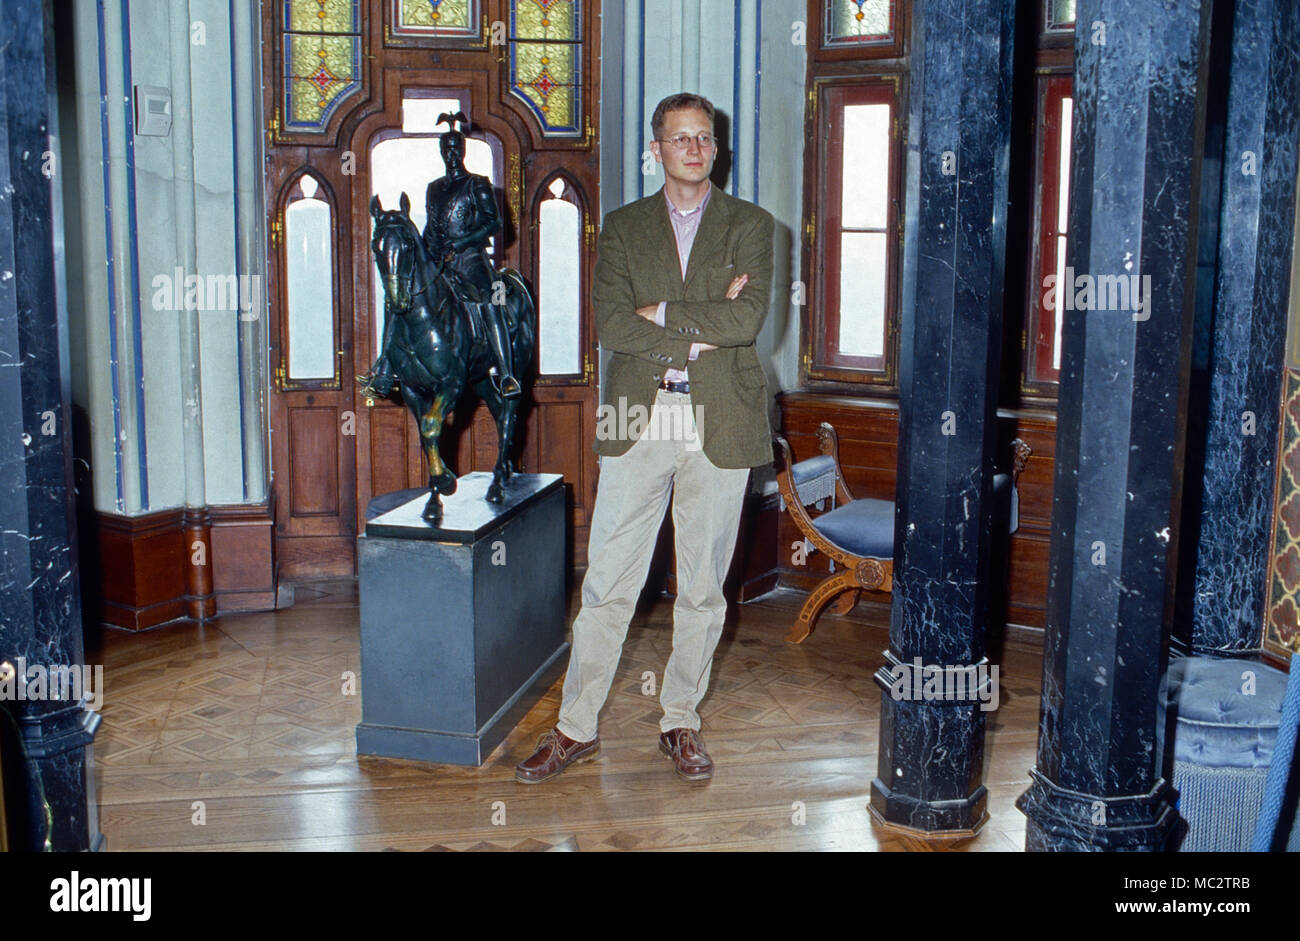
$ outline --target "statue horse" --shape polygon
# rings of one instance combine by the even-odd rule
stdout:
[[[440,259],[431,258],[409,214],[410,200],[403,192],[399,210],[384,210],[376,195],[369,205],[375,228],[371,245],[385,293],[385,340],[380,359],[386,358],[400,385],[401,397],[416,418],[429,470],[430,497],[422,516],[436,522],[442,515],[440,495],[456,491],[457,476],[444,462],[437,447],[443,424],[457,404],[467,382],[486,403],[494,419],[498,436],[498,456],[485,498],[492,503],[503,501],[503,489],[515,472],[510,456],[519,398],[502,398],[489,376],[495,360],[485,340],[474,338]],[[520,274],[510,268],[497,273],[503,283],[509,335],[516,372],[521,377],[532,361],[536,343],[536,315],[531,295]],[[362,383],[363,393],[376,394],[369,383],[379,364]]]

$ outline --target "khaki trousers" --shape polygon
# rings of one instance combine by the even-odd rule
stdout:
[[[724,469],[713,466],[699,446],[689,395],[659,391],[646,431],[623,456],[602,456],[588,551],[588,567],[582,587],[582,607],[572,627],[573,641],[558,722],[560,732],[581,743],[597,737],[598,716],[615,674],[634,607],[644,585],[655,543],[670,497],[676,537],[677,595],[673,611],[673,648],[661,683],[662,732],[680,727],[700,729],[696,707],[707,690],[713,655],[723,629],[727,609],[722,587],[734,551],[749,469]],[[671,418],[686,418],[683,434],[664,435]]]

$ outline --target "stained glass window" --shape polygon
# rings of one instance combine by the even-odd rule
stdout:
[[[479,0],[390,0],[391,36],[401,37],[467,39],[477,39],[479,35]]]
[[[285,29],[283,39],[284,61],[284,130],[300,132],[322,132],[341,101],[360,89],[361,26],[359,0],[285,0],[283,10]]]
[[[511,92],[526,103],[537,118],[546,137],[576,137],[582,134],[581,80],[582,76],[582,15],[581,0],[512,0],[510,7],[510,76]]]
[[[894,0],[825,0],[825,45],[833,46],[862,43],[892,42],[894,38],[896,9]]]

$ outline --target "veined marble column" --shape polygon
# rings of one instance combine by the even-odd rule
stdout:
[[[900,429],[889,663],[875,675],[883,691],[878,772],[871,786],[871,811],[886,823],[928,833],[974,831],[988,818],[982,777],[986,707],[992,700],[989,671],[981,671],[982,684],[969,695],[947,699],[931,696],[913,664],[950,669],[982,665],[990,586],[988,576],[993,545],[991,489],[995,458],[1008,174],[1013,5],[999,0],[973,0],[964,4],[917,2],[913,9],[900,365]]]
[[[1067,263],[1075,275],[1074,305],[1066,305],[1060,381],[1048,600],[1037,767],[1018,805],[1028,816],[1027,850],[1165,850],[1177,820],[1157,747],[1157,696],[1171,627],[1182,488],[1186,406],[1193,330],[1196,244],[1210,3],[1153,4],[1144,0],[1079,0],[1075,36],[1074,127]],[[1129,279],[1128,304],[1124,302],[1120,279]]]
[[[1285,350],[1300,123],[1300,8],[1291,0],[1239,0],[1235,5],[1222,189],[1206,451],[1192,623],[1193,650],[1221,655],[1257,651],[1267,602],[1265,578],[1269,557],[1281,373]]]
[[[4,743],[21,736],[22,748],[4,755],[5,775],[24,776],[25,805],[13,810],[9,838],[14,849],[69,851],[95,849],[103,843],[93,791],[92,742],[100,716],[87,708],[88,690],[79,682],[83,653],[74,510],[67,315],[62,296],[62,217],[51,138],[57,135],[51,10],[39,0],[6,0],[0,7],[0,709]]]

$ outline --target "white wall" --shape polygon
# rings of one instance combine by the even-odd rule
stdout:
[[[90,421],[95,507],[102,511],[134,514],[178,506],[259,502],[267,492],[265,399],[266,291],[259,289],[255,319],[241,323],[238,310],[187,311],[154,307],[156,275],[240,276],[264,274],[258,14],[256,0],[104,0],[103,4],[80,0],[75,6],[76,86],[75,161],[65,192],[80,205],[81,230],[69,235],[69,323],[85,340],[77,349],[75,395]],[[134,132],[132,87],[155,85],[171,92],[173,125],[168,137],[142,136]]]
[[[643,155],[648,152],[649,122],[656,103],[668,95],[682,91],[703,94],[727,118],[728,138],[725,148],[733,164],[726,188],[730,194],[755,202],[773,214],[777,223],[776,293],[771,315],[757,342],[773,390],[795,388],[798,374],[799,310],[789,303],[791,282],[798,274],[804,139],[803,126],[805,46],[795,44],[792,24],[805,20],[807,4],[799,0],[605,0],[602,13],[601,114],[601,213],[657,191],[663,184],[662,170],[652,162],[652,175],[642,175]]]

